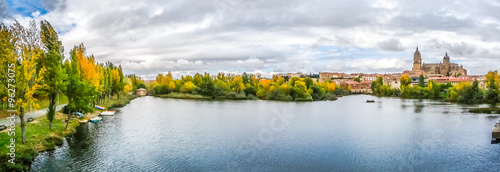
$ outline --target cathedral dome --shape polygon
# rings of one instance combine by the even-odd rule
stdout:
[[[420,56],[421,55],[418,49],[418,45],[414,54],[416,57],[417,55]]]

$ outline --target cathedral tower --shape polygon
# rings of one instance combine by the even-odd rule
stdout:
[[[414,54],[414,59],[412,71],[415,72],[421,71],[422,62],[421,57],[421,55],[418,49],[418,45]]]
[[[447,52],[443,58],[443,63],[440,69],[440,72],[441,74],[449,76],[450,70],[451,68],[449,55],[448,57]]]
[[[447,56],[447,51],[445,55],[443,58],[443,62],[444,64],[449,66],[450,64],[450,59],[448,55]]]

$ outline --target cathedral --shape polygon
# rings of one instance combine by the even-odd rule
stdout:
[[[417,46],[414,56],[413,68],[412,69],[413,74],[419,75],[421,74],[425,75],[434,74],[439,74],[447,76],[462,76],[467,75],[467,70],[463,68],[464,67],[455,63],[450,63],[450,58],[446,53],[444,57],[443,58],[443,62],[439,63],[422,63],[421,55]]]

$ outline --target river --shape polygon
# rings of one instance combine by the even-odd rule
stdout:
[[[102,122],[80,125],[75,134],[66,138],[64,144],[55,150],[39,153],[32,165],[32,171],[496,171],[500,170],[500,144],[490,144],[492,127],[500,119],[499,115],[472,114],[467,112],[468,106],[436,101],[377,97],[365,95],[354,95],[340,98],[336,101],[298,102],[282,102],[255,100],[235,101],[209,101],[140,97],[121,109],[114,116],[104,117]],[[376,103],[366,103],[366,99],[374,99]]]

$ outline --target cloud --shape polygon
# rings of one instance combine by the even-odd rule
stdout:
[[[125,72],[139,74],[147,78],[154,78],[158,72],[175,72],[177,76],[199,72],[261,72],[267,76],[277,72],[311,72],[328,71],[351,72],[399,72],[410,69],[415,45],[419,45],[424,59],[432,62],[440,60],[446,51],[453,59],[463,64],[472,74],[483,74],[488,70],[479,66],[484,62],[499,63],[500,46],[500,15],[497,11],[500,4],[492,1],[459,1],[445,0],[441,1],[347,0],[332,1],[322,0],[303,1],[295,0],[255,1],[233,0],[221,0],[199,1],[194,0],[174,1],[151,0],[145,1],[122,0],[116,1],[88,0],[84,1],[70,0],[43,0],[28,10],[12,11],[16,7],[29,7],[28,1],[18,1],[11,6],[6,6],[5,1],[0,1],[0,20],[10,25],[15,18],[23,24],[33,18],[38,22],[43,19],[47,19],[59,33],[67,53],[74,45],[85,43],[88,53],[94,55],[99,62],[110,61],[116,64],[121,64]],[[45,11],[37,6],[45,6]]]
[[[2,20],[6,18],[10,18],[11,16],[9,12],[8,13],[8,8],[6,2],[4,0],[0,0],[0,20]]]
[[[458,42],[450,43],[445,41],[441,41],[436,39],[431,39],[426,42],[426,47],[427,47],[432,50],[437,50],[443,52],[443,51],[447,52],[451,55],[459,55],[457,56],[471,55],[475,52],[476,48],[474,45],[470,45],[466,43],[462,42]],[[482,53],[486,53],[488,52],[484,52]]]
[[[383,50],[390,51],[403,51],[404,49],[404,48],[399,40],[400,39],[392,38],[384,41],[382,41],[376,44]]]
[[[43,5],[46,7],[47,7],[48,10],[52,11],[54,10],[62,4],[64,5],[64,2],[61,2],[66,0],[42,0]]]

